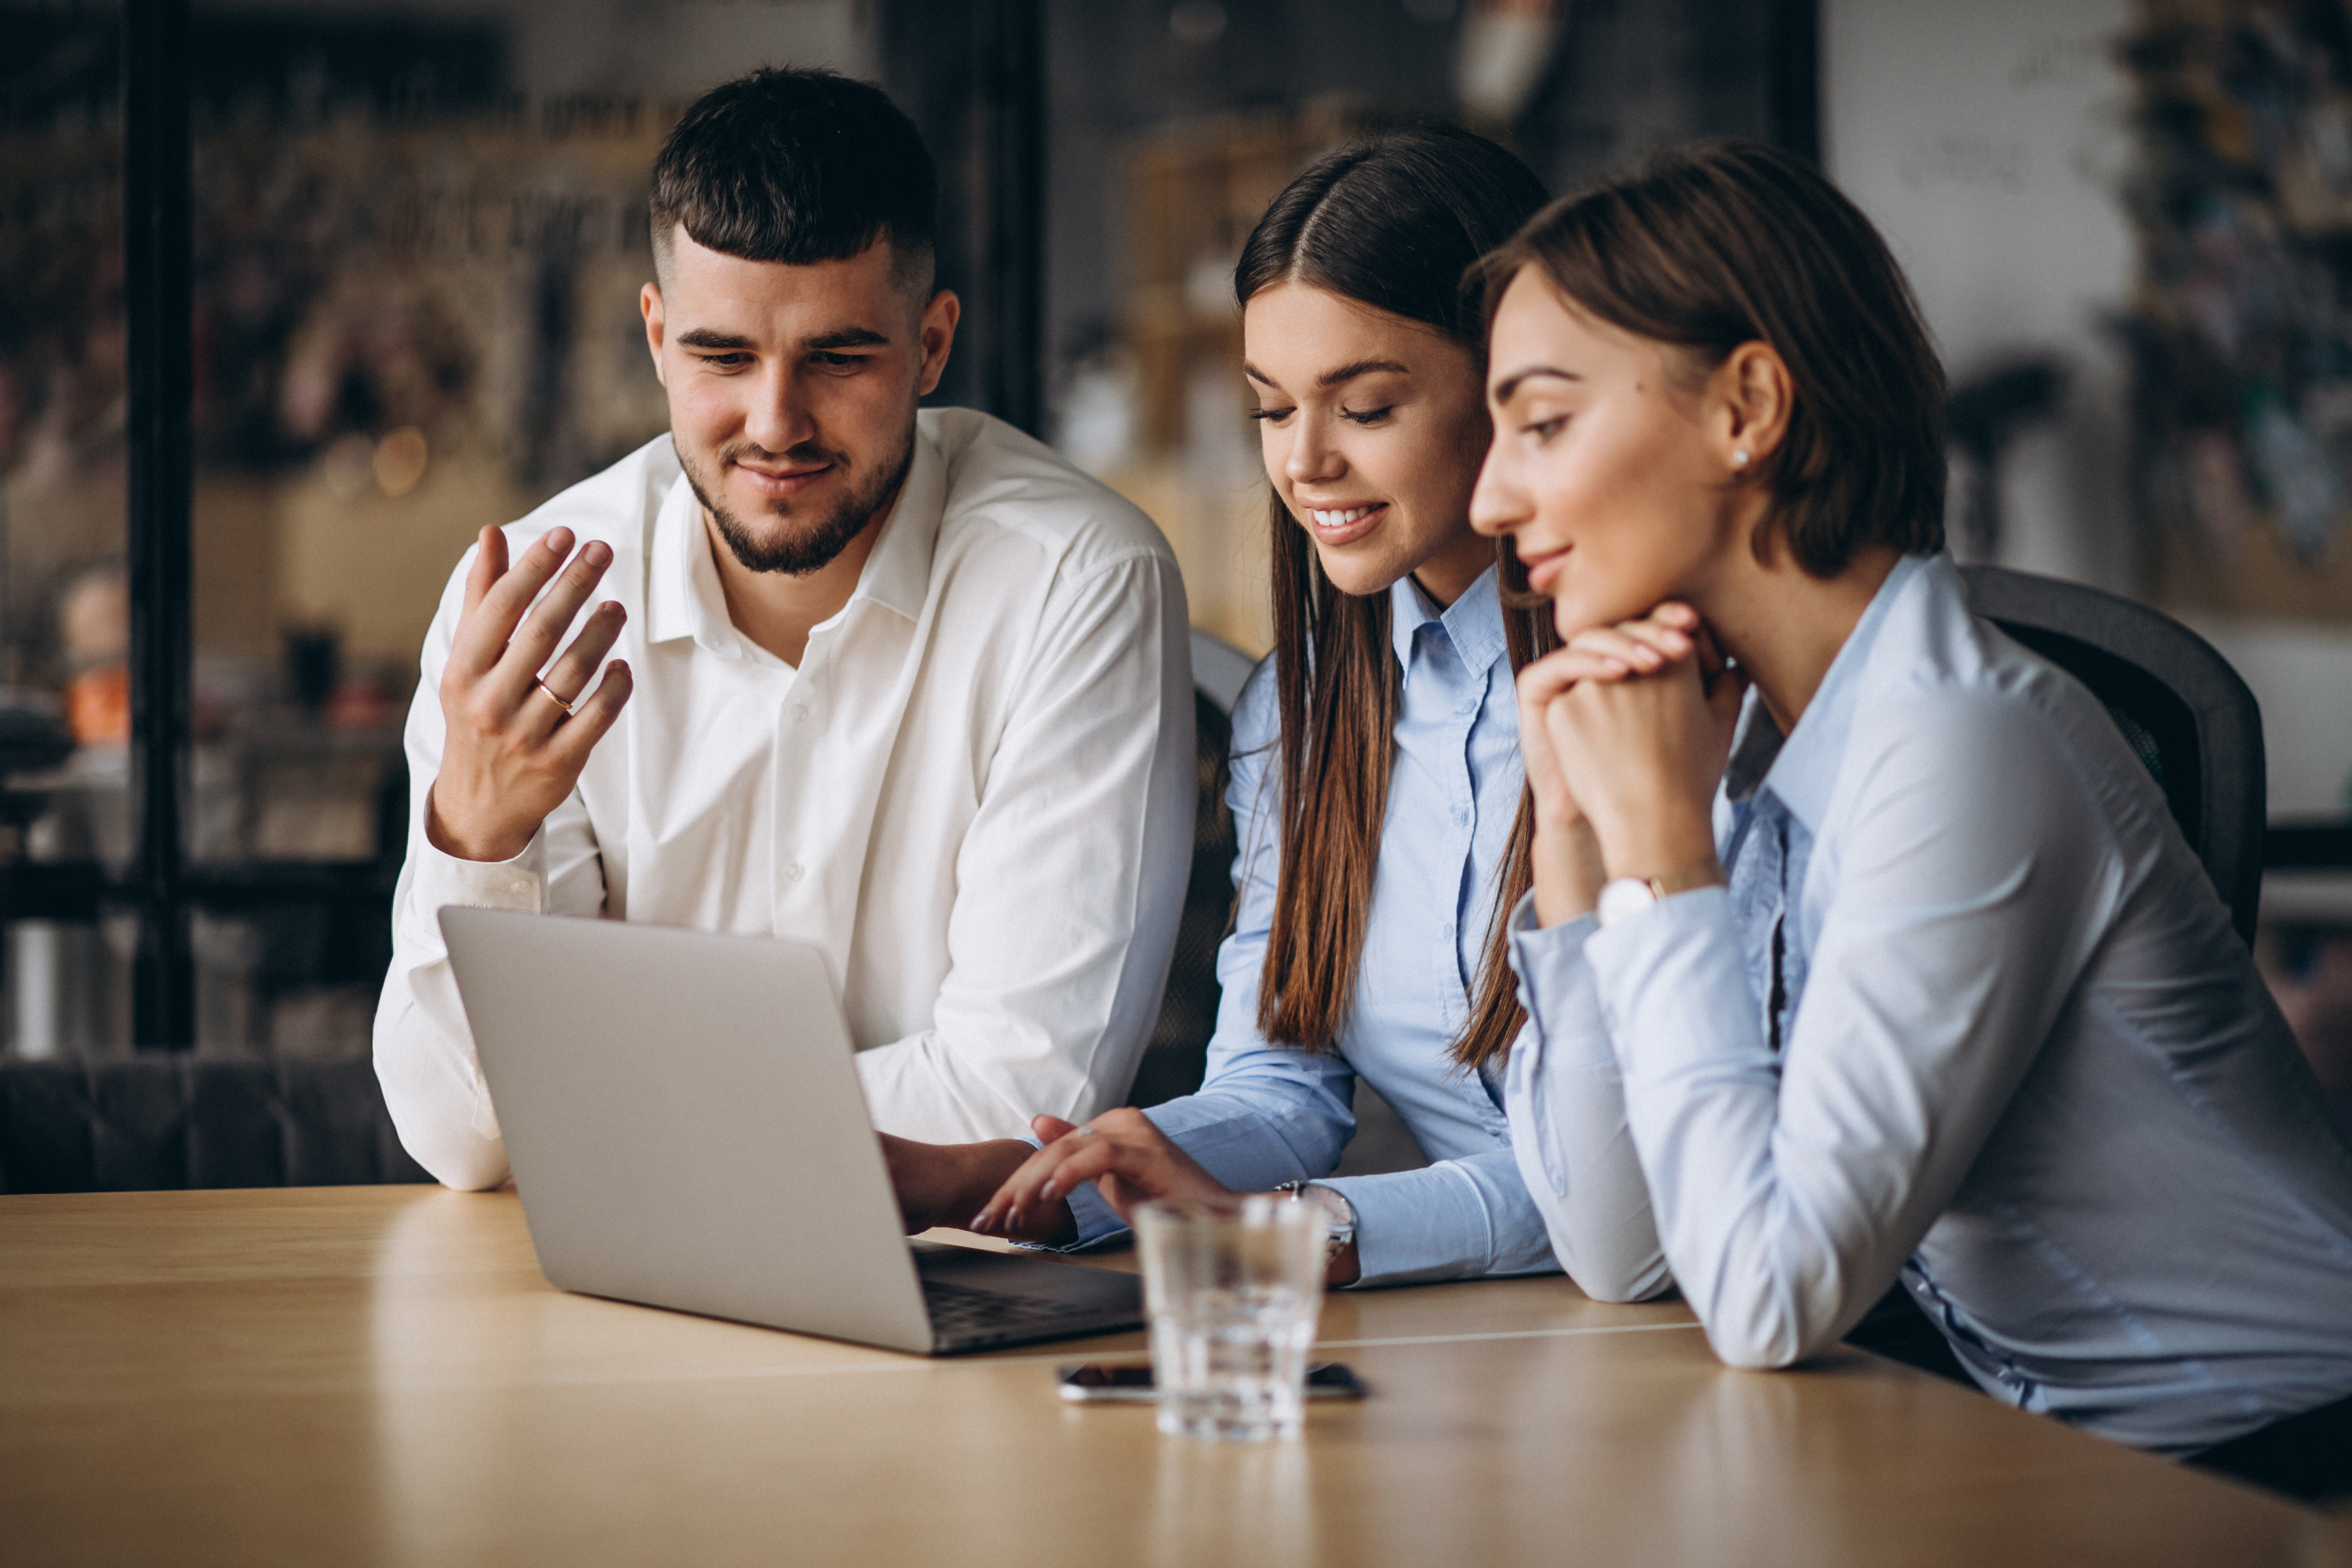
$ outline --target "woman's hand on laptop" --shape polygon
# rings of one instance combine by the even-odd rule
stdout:
[[[973,1230],[1021,1237],[1048,1215],[1068,1215],[1067,1194],[1083,1183],[1092,1182],[1122,1219],[1131,1219],[1134,1207],[1151,1199],[1230,1195],[1230,1192],[1138,1110],[1122,1107],[1101,1113],[1082,1126],[1044,1114],[1032,1119],[1031,1127],[1043,1144],[1009,1175],[971,1224]]]
[[[616,720],[633,688],[629,668],[615,659],[591,690],[599,666],[620,635],[625,613],[614,601],[596,605],[577,637],[558,655],[559,644],[614,559],[609,546],[593,541],[572,555],[573,533],[553,528],[509,567],[503,531],[486,526],[466,583],[464,604],[438,692],[446,725],[442,764],[429,793],[425,818],[428,839],[445,853],[473,861],[509,860],[524,850],[548,815],[574,789],[591,750]]]

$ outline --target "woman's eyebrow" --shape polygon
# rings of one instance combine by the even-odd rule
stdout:
[[[1579,374],[1560,368],[1538,365],[1522,368],[1496,384],[1489,396],[1496,403],[1507,402],[1524,382],[1535,377],[1549,377],[1575,382],[1584,379]]]
[[[1329,388],[1367,374],[1378,373],[1410,374],[1409,367],[1398,362],[1367,358],[1340,366],[1320,376],[1317,384],[1319,388]]]
[[[1388,360],[1366,359],[1342,365],[1319,376],[1316,384],[1318,389],[1328,389],[1364,374],[1381,373],[1411,374],[1410,367],[1399,362]],[[1244,360],[1242,368],[1246,377],[1267,387],[1279,386],[1272,378]]]

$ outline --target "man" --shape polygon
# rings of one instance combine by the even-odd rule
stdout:
[[[1012,428],[970,410],[916,410],[946,365],[960,302],[932,284],[933,168],[913,127],[876,88],[822,72],[761,71],[711,91],[673,130],[653,172],[655,277],[640,300],[649,349],[668,398],[672,431],[478,544],[454,575],[427,639],[406,738],[416,805],[394,910],[395,952],[375,1025],[376,1068],[409,1152],[447,1184],[480,1188],[505,1179],[507,1161],[435,917],[453,903],[793,936],[820,943],[842,988],[870,1109],[886,1132],[947,1143],[1020,1135],[1036,1111],[1081,1118],[1123,1096],[1156,1013],[1184,890],[1192,817],[1193,761],[1186,605],[1172,552],[1143,515]]]

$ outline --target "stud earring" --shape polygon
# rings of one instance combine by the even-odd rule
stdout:
[[[1732,461],[1735,468],[1744,468],[1749,461],[1749,454],[1745,448],[1736,448],[1732,455]]]

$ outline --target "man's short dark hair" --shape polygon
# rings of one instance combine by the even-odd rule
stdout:
[[[677,225],[708,249],[744,259],[804,266],[858,256],[879,237],[889,240],[899,281],[910,287],[928,282],[933,252],[937,175],[916,127],[877,86],[818,69],[763,68],[714,89],[696,102],[668,134],[653,169],[649,206],[656,262],[666,264]]]

